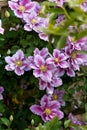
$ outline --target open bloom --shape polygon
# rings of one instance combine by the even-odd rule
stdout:
[[[85,0],[83,1],[85,2],[82,2],[80,6],[83,11],[86,12],[87,12],[87,1]]]
[[[47,93],[49,94],[53,94],[54,88],[55,87],[61,86],[62,84],[62,79],[55,73],[57,72],[53,72],[51,81],[49,82],[44,81],[41,79],[39,79],[39,86],[40,90],[42,90],[46,89]]]
[[[32,11],[33,11],[33,10],[35,6],[35,2],[31,2],[31,0],[15,0],[17,1],[12,0],[8,2],[10,8],[14,11],[15,15],[19,18],[23,18],[23,14],[28,13]]]
[[[5,61],[9,64],[5,66],[5,69],[8,71],[13,71],[14,70],[17,75],[23,75],[24,73],[24,69],[25,71],[30,70],[30,67],[28,65],[29,62],[27,57],[26,59],[22,50],[19,50],[16,52],[17,53],[12,56],[13,57],[9,56],[5,57]]]
[[[50,94],[51,100],[55,100],[59,102],[61,106],[65,106],[65,102],[63,100],[64,90],[56,90],[58,89],[54,90],[53,94],[51,96]]]
[[[38,115],[41,116],[41,117],[44,122],[48,121],[52,119],[56,116],[57,116],[59,120],[63,118],[64,115],[62,111],[60,111],[59,107],[60,109],[60,103],[56,101],[52,101],[48,99],[50,98],[46,95],[44,95],[41,100],[40,105],[32,105],[30,108],[30,109],[33,113]]]
[[[36,78],[40,78],[45,81],[50,82],[52,77],[52,73],[54,69],[54,67],[51,63],[50,65],[49,63],[46,58],[45,60],[41,55],[37,55],[35,56],[34,57],[34,64],[31,65],[31,68],[35,70],[33,70],[33,74]]]
[[[0,34],[3,34],[4,32],[4,28],[2,28],[2,21],[0,19]]]
[[[67,75],[71,76],[71,77],[75,76],[75,72],[73,71],[80,70],[80,65],[83,65],[87,60],[87,56],[85,54],[81,54],[79,51],[79,49],[77,50],[73,44],[69,44],[69,45],[65,47],[65,53],[68,57],[67,61],[69,65],[69,67],[67,69]]]
[[[48,48],[42,48],[42,50],[40,50],[37,48],[35,48],[34,53],[34,55],[38,55],[36,54],[40,55],[45,58],[48,56],[49,52],[48,53]]]
[[[4,90],[4,89],[1,85],[0,88],[0,100],[4,99],[3,98],[3,95],[2,94]]]
[[[57,67],[63,68],[67,68],[68,66],[68,64],[66,60],[67,60],[66,54],[65,56],[63,53],[62,54],[60,50],[56,49],[54,49],[53,54],[53,56],[49,58],[48,57],[48,62],[51,63],[52,63]]]

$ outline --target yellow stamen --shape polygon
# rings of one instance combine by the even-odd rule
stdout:
[[[37,23],[36,19],[32,19],[31,23],[34,24],[36,24]]]
[[[41,65],[40,68],[40,69],[42,72],[46,72],[47,68],[45,65]]]
[[[72,37],[71,40],[72,42],[76,42],[76,41],[75,37]]]
[[[25,6],[21,6],[23,5],[19,6],[19,10],[20,12],[24,12],[25,10]]]
[[[59,62],[59,59],[58,58],[54,58],[54,62],[57,63]]]
[[[73,51],[71,54],[71,58],[74,59],[76,58],[77,52],[78,51]]]
[[[44,111],[47,116],[51,114],[52,111],[48,108],[46,108],[45,111]]]
[[[19,67],[23,66],[22,65],[22,61],[19,60],[14,63]]]
[[[52,99],[53,100],[57,100],[58,99],[58,95],[57,94],[53,94]]]

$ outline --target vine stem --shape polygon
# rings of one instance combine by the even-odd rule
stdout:
[[[72,19],[71,18],[68,13],[64,7],[61,7],[63,10],[68,19]]]

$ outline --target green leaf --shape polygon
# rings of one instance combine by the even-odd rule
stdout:
[[[66,120],[64,123],[65,128],[72,126],[71,125],[71,120]]]
[[[53,118],[51,121],[50,121],[45,124],[46,130],[60,130],[61,123],[58,119],[58,117]]]
[[[60,49],[64,47],[66,43],[66,37],[65,36],[61,36],[59,40],[57,42],[56,48]]]
[[[8,127],[10,127],[11,123],[7,118],[1,118],[2,123]]]
[[[87,130],[87,124],[86,126],[81,126],[81,128],[80,126],[81,130]]]

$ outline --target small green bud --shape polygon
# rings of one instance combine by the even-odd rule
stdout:
[[[8,17],[6,18],[10,17],[10,14],[6,9],[5,13],[5,17]]]
[[[34,123],[34,119],[31,120],[31,124],[33,127]]]
[[[10,115],[9,120],[12,121],[13,121],[13,115]]]

